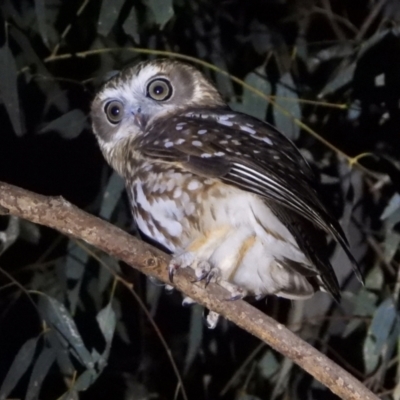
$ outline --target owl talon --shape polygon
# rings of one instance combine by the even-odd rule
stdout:
[[[185,252],[187,253],[182,253],[181,255],[173,257],[170,262],[168,267],[168,271],[169,277],[170,282],[173,282],[174,275],[176,274],[177,270],[181,268],[185,268],[193,264],[195,258],[193,254],[189,252]]]
[[[171,262],[169,266],[168,265],[168,270],[169,280],[172,284],[174,276],[176,272],[179,267],[175,265]]]
[[[208,278],[209,275],[211,274],[212,268],[209,262],[205,261],[200,261],[195,268],[196,282],[198,282]]]
[[[204,317],[206,325],[208,329],[214,329],[216,326],[218,322],[220,315],[217,313],[213,311],[208,311],[208,314]]]

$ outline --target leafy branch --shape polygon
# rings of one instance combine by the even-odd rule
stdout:
[[[128,264],[147,275],[154,277],[169,284],[167,268],[170,257],[161,251],[135,238],[118,228],[77,208],[62,198],[47,197],[4,183],[0,183],[0,209],[3,214],[8,214],[56,229],[64,234],[84,241]],[[206,289],[202,283],[193,283],[193,273],[189,270],[182,270],[176,276],[174,282],[176,288],[202,305],[218,313],[261,340],[285,356],[292,360],[343,399],[350,400],[356,399],[373,400],[379,399],[350,374],[335,363],[282,325],[243,301],[226,302],[226,290],[215,284],[210,284]]]

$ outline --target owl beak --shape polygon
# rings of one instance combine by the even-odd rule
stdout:
[[[134,119],[135,124],[141,129],[144,130],[147,120],[147,119],[144,114],[141,113],[141,109],[139,107],[136,112],[132,112]]]

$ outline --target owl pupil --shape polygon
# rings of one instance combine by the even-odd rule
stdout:
[[[156,86],[154,89],[155,94],[159,95],[163,93],[164,92],[164,88],[161,86]]]
[[[120,112],[120,108],[117,106],[115,106],[111,108],[111,114],[115,117],[119,116]]]

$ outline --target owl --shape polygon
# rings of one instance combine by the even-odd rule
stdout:
[[[344,233],[339,224],[322,203],[316,187],[316,177],[308,164],[294,144],[273,126],[256,118],[230,109],[214,85],[198,70],[192,66],[176,61],[160,59],[140,63],[124,70],[104,84],[93,100],[91,108],[92,127],[105,159],[125,180],[133,216],[141,232],[170,251],[173,256],[169,266],[170,279],[179,268],[192,267],[198,281],[216,282],[229,291],[229,299],[238,299],[248,296],[274,295],[289,299],[307,299],[318,290],[329,292],[336,300],[340,299],[339,285],[327,254],[327,234],[333,237],[342,247],[351,261],[357,276],[361,275]],[[215,325],[217,318],[216,314],[210,314],[208,325]]]

